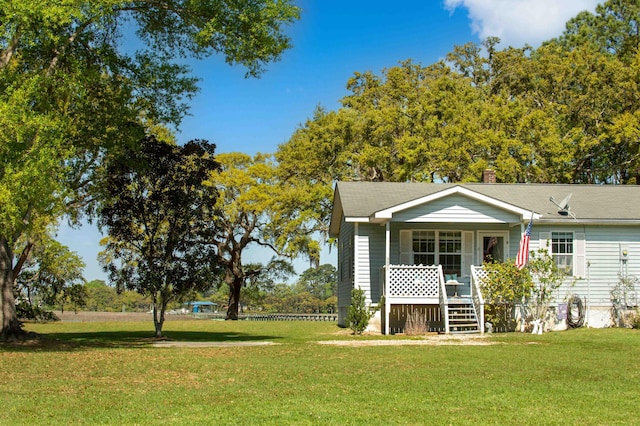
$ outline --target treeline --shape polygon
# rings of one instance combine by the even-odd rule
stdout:
[[[244,309],[251,311],[259,311],[273,313],[337,313],[337,270],[333,265],[323,264],[316,268],[310,268],[303,272],[293,285],[283,284],[282,283],[270,286],[250,285],[243,290],[242,304]],[[221,287],[226,291],[229,287]],[[220,301],[224,303],[224,297]]]
[[[595,14],[584,12],[569,21],[563,34],[537,47],[501,48],[497,38],[489,38],[480,45],[472,43],[456,47],[442,60],[428,66],[407,60],[378,74],[369,71],[356,73],[347,83],[348,95],[342,99],[340,108],[330,111],[320,107],[275,154],[281,176],[295,190],[298,212],[314,212],[305,219],[315,222],[315,229],[328,234],[333,198],[333,188],[336,181],[454,182],[479,182],[485,169],[494,169],[498,183],[627,184],[640,184],[640,32],[640,1],[609,1],[597,7]]]
[[[335,313],[337,309],[337,285],[336,268],[328,263],[315,268],[310,268],[303,272],[294,284],[281,283],[276,284],[267,280],[257,280],[247,283],[242,294],[241,304],[242,312],[295,313]],[[22,319],[46,319],[45,314],[52,310],[60,311],[133,312],[149,312],[152,302],[151,298],[134,291],[126,290],[121,292],[101,280],[94,280],[80,286],[76,284],[74,288],[73,297],[60,297],[50,298],[43,294],[33,293],[33,303],[24,304],[20,311]],[[191,294],[181,301],[176,301],[169,305],[167,309],[176,310],[182,308],[184,302],[198,300],[215,302],[220,310],[225,310],[229,300],[229,288],[221,284],[217,291]],[[30,309],[30,306],[40,307],[40,309]]]
[[[456,47],[442,61],[426,66],[407,60],[378,74],[371,72],[356,73],[347,83],[348,95],[341,100],[342,107],[333,112],[320,108],[277,153],[280,166],[301,181],[322,182],[329,186],[336,180],[457,182],[479,181],[483,170],[493,168],[500,183],[640,184],[640,61],[638,24],[640,16],[640,1],[610,1],[598,7],[596,13],[583,12],[568,22],[564,34],[537,47],[499,48],[499,38],[489,38],[481,45],[471,43]]]

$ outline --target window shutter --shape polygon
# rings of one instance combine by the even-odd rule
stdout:
[[[585,233],[576,233],[574,236],[574,276],[579,277],[585,277],[586,273],[586,248]]]
[[[473,241],[474,231],[464,231],[461,236],[462,238],[461,244],[462,246],[461,271],[461,276],[470,276],[471,272],[470,268],[473,263]]]
[[[540,232],[539,235],[539,248],[543,249],[547,249],[550,255],[552,254],[551,251],[551,234],[548,232]]]
[[[399,263],[402,265],[413,265],[412,236],[412,230],[400,230],[400,242],[399,246],[400,250]]]

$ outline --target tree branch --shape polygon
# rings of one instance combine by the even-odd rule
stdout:
[[[32,240],[28,240],[28,241],[16,263],[13,269],[13,274],[15,280],[20,273],[24,264],[25,263],[34,244]]]
[[[6,67],[15,53],[17,49],[19,43],[20,37],[20,32],[19,28],[18,28],[9,42],[7,47],[0,55],[0,70]]]

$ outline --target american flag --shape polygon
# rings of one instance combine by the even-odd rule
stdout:
[[[520,246],[517,254],[515,264],[518,269],[522,269],[527,263],[529,255],[529,245],[533,219],[533,215],[524,233],[520,242]]]

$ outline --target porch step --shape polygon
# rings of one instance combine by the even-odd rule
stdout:
[[[480,329],[475,311],[472,304],[467,300],[453,300],[449,299],[448,314],[450,333],[479,333]]]

